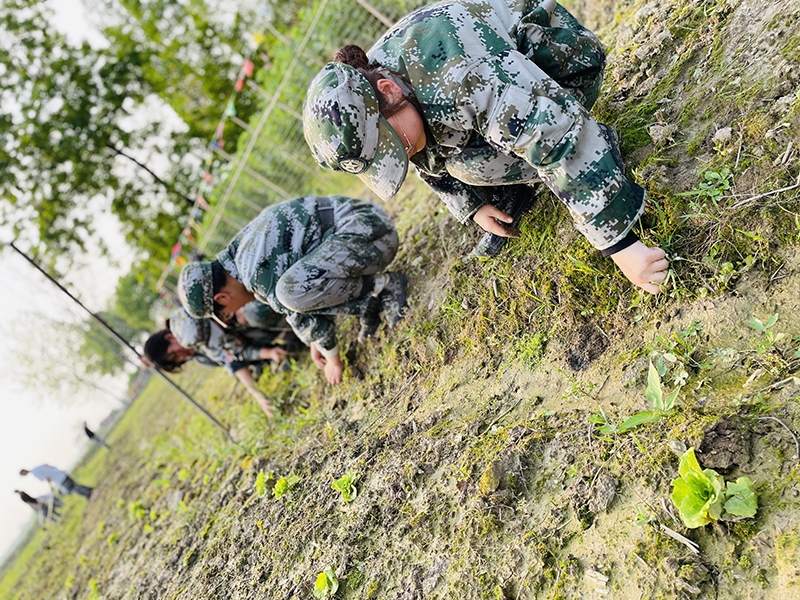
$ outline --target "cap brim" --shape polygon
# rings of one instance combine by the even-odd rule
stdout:
[[[374,156],[368,168],[357,176],[383,200],[387,200],[398,192],[407,174],[409,161],[405,148],[398,135],[383,116],[379,116],[378,122],[379,132],[378,146]]]

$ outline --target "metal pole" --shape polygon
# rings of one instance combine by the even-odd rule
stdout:
[[[142,358],[141,354],[125,339],[104,320],[99,316],[91,311],[84,305],[70,292],[54,278],[45,271],[31,258],[25,253],[15,246],[13,242],[8,245],[15,251],[40,272],[94,319],[98,322],[122,345],[126,347],[134,353],[140,359]],[[196,408],[224,432],[230,441],[232,439],[229,430],[225,427],[212,415],[199,404],[186,392],[165,375],[157,366],[153,365],[151,368]]]

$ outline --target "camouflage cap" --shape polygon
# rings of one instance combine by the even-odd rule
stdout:
[[[369,82],[353,67],[339,62],[332,62],[327,64],[311,83],[305,99],[303,111],[304,133],[315,159],[321,166],[358,175],[381,199],[385,200],[396,194],[405,178],[408,168],[408,158],[403,144],[395,131],[380,113],[377,97]]]
[[[212,268],[210,262],[197,262],[186,265],[179,276],[177,290],[180,301],[189,315],[195,318],[201,318],[212,317],[214,313],[213,284]]]

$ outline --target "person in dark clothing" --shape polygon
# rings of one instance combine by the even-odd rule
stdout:
[[[87,423],[85,422],[83,423],[84,431],[91,441],[110,450],[110,446],[101,438],[96,435],[93,431],[89,429]]]
[[[37,499],[32,497],[23,491],[15,490],[15,492],[20,496],[21,500],[29,506],[40,515],[42,519],[46,519],[49,517],[52,522],[58,523],[57,517],[61,516],[57,509],[55,502],[53,505],[52,514],[48,514],[49,510],[48,504],[40,501]]]

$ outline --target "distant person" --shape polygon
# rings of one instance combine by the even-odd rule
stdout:
[[[52,514],[48,514],[49,510],[48,502],[43,502],[39,499],[32,497],[23,491],[15,490],[15,492],[20,496],[21,500],[39,514],[41,519],[45,519],[49,518],[52,522],[58,523],[59,521],[54,517],[61,517],[55,502],[57,501],[61,504],[57,499],[54,500]]]
[[[36,468],[30,470],[22,469],[20,475],[25,476],[32,473],[38,479],[60,487],[61,494],[76,494],[82,496],[88,500],[91,496],[93,488],[76,483],[66,472],[46,464],[35,467]]]
[[[87,424],[85,421],[83,424],[85,433],[89,438],[92,441],[110,450],[110,446],[101,438],[96,435],[93,431],[89,429]]]

